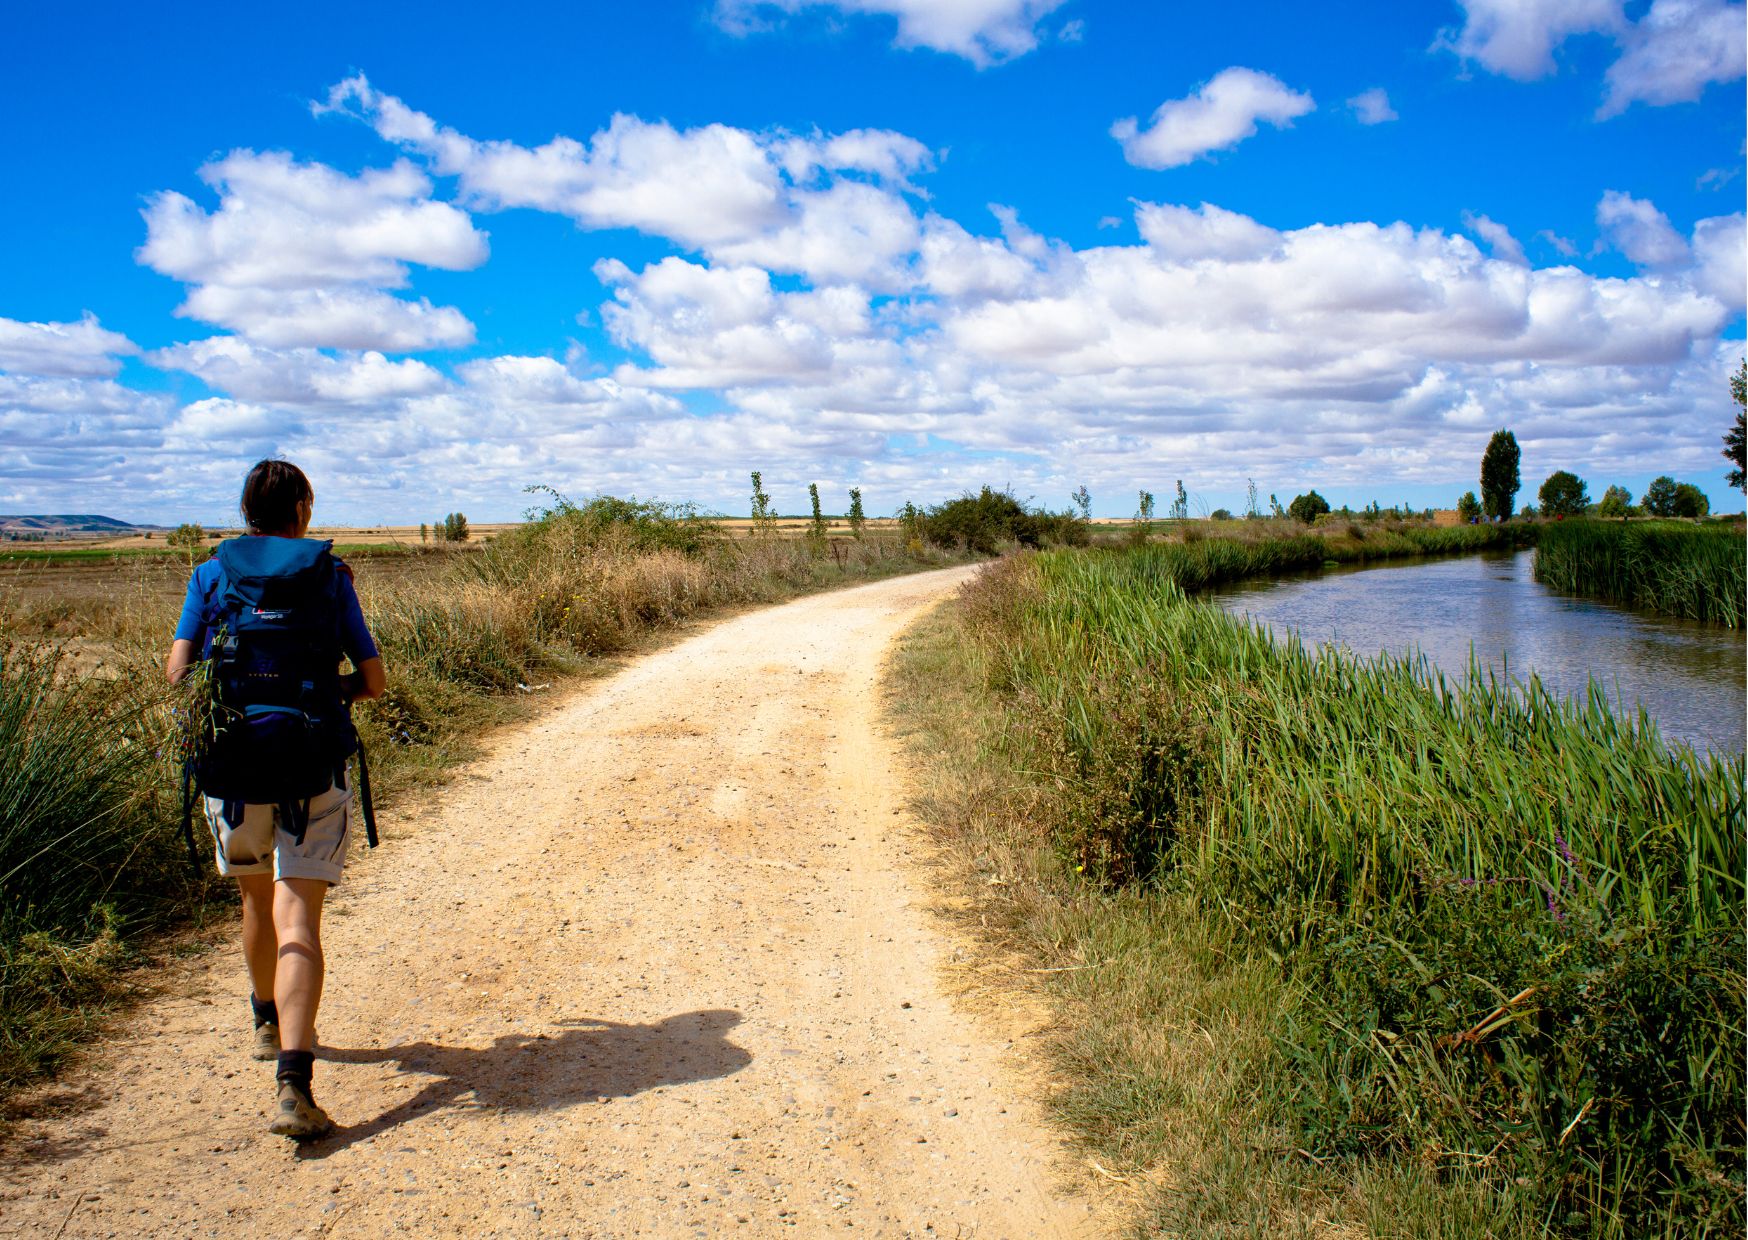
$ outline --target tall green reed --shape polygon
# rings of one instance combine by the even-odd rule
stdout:
[[[126,680],[70,677],[62,668],[58,650],[0,643],[0,1088],[17,1084],[64,1054],[68,1036],[91,1027],[90,1001],[102,995],[109,970],[125,956],[127,935],[181,916],[198,886],[187,870],[165,784],[172,729],[163,694],[142,693]]]
[[[1593,597],[1663,614],[1741,628],[1748,617],[1748,550],[1742,525],[1577,520],[1544,525],[1538,542],[1535,577],[1554,590]]]
[[[1311,652],[1186,597],[1179,583],[1220,579],[1259,557],[1207,542],[1113,554],[1047,554],[996,573],[971,599],[967,618],[982,635],[990,680],[1010,693],[1015,726],[1034,733],[1041,768],[1062,792],[1050,836],[1075,868],[1107,884],[1187,894],[1205,917],[1279,962],[1283,983],[1304,996],[1279,1029],[1281,1118],[1318,1157],[1409,1157],[1440,1167],[1492,1168],[1510,1193],[1520,1177],[1557,1232],[1621,1235],[1740,1226],[1743,1216],[1743,763],[1664,744],[1648,719],[1615,716],[1600,689],[1579,702],[1502,684],[1477,669],[1449,679],[1414,661]],[[1295,553],[1290,542],[1261,553],[1264,561]]]

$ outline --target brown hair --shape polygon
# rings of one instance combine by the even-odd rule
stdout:
[[[265,534],[296,528],[299,522],[298,505],[313,498],[313,489],[304,473],[292,463],[277,459],[263,459],[252,468],[244,483],[240,504],[242,516],[251,532]]]

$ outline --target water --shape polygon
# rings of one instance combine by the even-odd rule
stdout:
[[[1727,755],[1743,752],[1748,699],[1744,634],[1739,631],[1643,614],[1602,603],[1553,593],[1533,579],[1533,550],[1360,568],[1333,568],[1309,576],[1244,581],[1212,590],[1208,595],[1226,609],[1278,629],[1294,629],[1307,644],[1339,644],[1359,655],[1422,653],[1449,676],[1463,675],[1472,651],[1483,664],[1521,681],[1533,671],[1548,689],[1565,696],[1583,696],[1589,677],[1598,679],[1619,711],[1643,706],[1664,737]]]

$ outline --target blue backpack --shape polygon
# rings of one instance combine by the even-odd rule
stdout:
[[[363,751],[350,717],[339,674],[339,567],[328,541],[259,537],[227,540],[214,549],[221,579],[206,620],[211,637],[206,697],[184,767],[184,826],[192,860],[201,866],[192,831],[193,789],[213,799],[280,806],[282,822],[300,841],[308,823],[310,800],[335,785],[345,787],[347,759],[357,755],[360,799],[370,846],[378,844]]]

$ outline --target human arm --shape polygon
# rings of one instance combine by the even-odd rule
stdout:
[[[342,564],[343,576],[339,591],[341,644],[355,670],[342,677],[342,691],[347,701],[380,698],[386,690],[386,673],[377,648],[364,620],[350,569]]]
[[[191,639],[178,638],[173,641],[166,662],[165,669],[167,677],[172,684],[179,683],[197,660],[196,643]]]
[[[165,665],[166,676],[173,685],[179,683],[202,656],[206,634],[205,607],[207,578],[211,572],[204,563],[191,575],[184,602]]]
[[[364,699],[380,698],[386,690],[386,674],[380,657],[370,657],[358,664],[355,670],[342,676],[342,690],[348,702]]]

